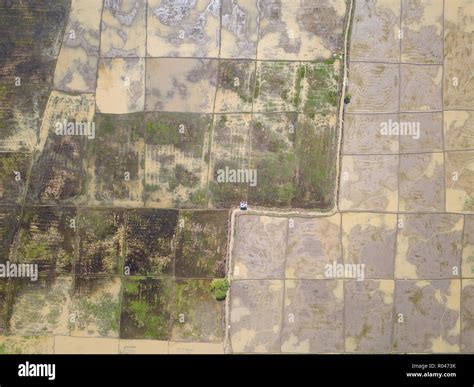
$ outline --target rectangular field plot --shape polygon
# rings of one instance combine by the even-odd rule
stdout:
[[[46,277],[41,277],[36,281],[31,281],[28,279],[16,279],[12,285],[14,287],[12,296],[11,313],[8,323],[8,333],[18,335],[36,335],[40,334],[49,335],[69,335],[70,331],[70,312],[73,280],[72,276],[48,276]]]
[[[39,150],[34,159],[27,198],[31,203],[48,204],[62,202],[71,202],[77,199],[83,190],[85,143],[92,140],[95,135],[93,118],[95,110],[94,96],[90,94],[71,95],[55,91],[51,93],[45,111],[40,134]]]
[[[146,50],[146,0],[126,0],[119,2],[105,2],[102,17],[102,25],[100,51],[101,57],[144,57]]]
[[[330,57],[332,53],[339,51],[342,45],[342,33],[346,9],[346,3],[342,1],[324,0],[316,1],[272,0],[258,0],[260,26],[259,24],[259,34],[258,59],[273,60],[277,59],[284,60],[301,60],[326,59]]]
[[[251,115],[249,114],[231,114],[227,115],[219,115],[215,117],[211,155],[210,181],[209,183],[212,207],[220,208],[228,208],[237,206],[241,200],[245,200],[250,177],[248,167]]]
[[[218,84],[215,107],[215,112],[248,112],[252,111],[255,83],[255,61],[221,60],[219,64],[219,69]]]
[[[94,92],[96,84],[96,76],[99,53],[101,25],[101,18],[103,3],[95,0],[72,0],[69,16],[56,66],[54,78],[54,85],[56,89],[65,91],[78,92]]]
[[[356,1],[355,5],[354,22],[351,39],[351,58],[355,60],[397,62],[400,57],[400,42],[399,38],[400,22],[400,11],[401,5],[400,0],[378,0],[376,1]]]
[[[15,262],[23,263],[38,264],[38,270],[40,273],[49,272],[72,273],[72,266],[74,261],[75,249],[75,224],[76,212],[75,208],[59,207],[28,207],[24,209],[20,224],[18,240],[18,245],[14,258]]]
[[[297,155],[295,151],[295,135],[297,128],[298,115],[294,113],[280,113],[276,114],[254,114],[251,131],[251,145],[250,168],[257,171],[257,181],[255,185],[249,185],[248,200],[252,206],[289,207],[296,192],[295,182],[297,170]]]
[[[213,278],[225,276],[225,269],[227,246],[228,224],[229,213],[225,210],[221,211],[212,210],[214,211],[180,211],[179,219],[178,226],[179,224],[175,269],[175,274],[178,277],[195,278]]]
[[[122,115],[106,115],[100,114],[96,115],[96,139],[87,142],[87,176],[86,199],[90,205],[117,205],[129,207],[138,206],[143,206],[143,186],[142,182],[144,171],[143,163],[145,147],[144,138],[144,113]]]
[[[28,154],[20,153],[0,153],[0,203],[20,203],[24,197],[26,189],[27,174],[30,164],[30,157]]]
[[[336,119],[335,115],[322,115],[318,114],[313,118],[308,117],[300,114],[298,118],[298,125],[296,131],[295,144],[297,163],[297,172],[295,184],[296,192],[292,200],[292,207],[299,208],[330,208],[333,204],[334,196],[335,172],[336,126]]]
[[[147,50],[149,57],[217,57],[219,52],[220,38],[220,13],[221,1],[207,0],[184,1],[164,0],[148,0],[147,41],[148,45]]]
[[[160,275],[165,274],[172,275],[174,270],[175,246],[176,229],[178,218],[178,211],[170,210],[132,210],[127,213],[127,223],[125,235],[126,250],[124,271],[130,275]]]
[[[77,222],[78,230],[78,256],[75,265],[75,274],[118,274],[120,273],[124,248],[124,242],[123,237],[125,228],[124,213],[122,210],[110,210],[80,209]]]
[[[120,338],[125,339],[141,339],[168,340],[170,333],[170,326],[174,289],[174,282],[170,279],[129,278],[124,281],[123,288],[123,297],[120,324]]]
[[[42,115],[52,84],[56,57],[61,43],[61,37],[67,18],[68,2],[60,0],[33,0],[26,2],[15,1],[3,2],[0,6],[0,43],[2,54],[0,61],[0,149],[10,150],[14,151],[24,147],[31,149],[36,143]]]
[[[176,282],[176,292],[175,309],[172,321],[171,340],[175,341],[216,342],[222,341],[222,331],[223,303],[215,300],[210,290],[211,284],[211,280],[184,280],[178,279]]]
[[[474,8],[471,0],[452,0],[445,7],[445,30],[444,35],[445,39],[444,50],[444,107],[447,109],[473,109],[474,105],[474,75],[472,71],[469,71],[474,60],[474,53],[472,49],[472,43],[474,39]]]
[[[73,317],[71,325],[71,335],[83,337],[105,337],[118,338],[119,333],[118,330],[121,311],[120,310],[121,278],[104,278],[82,277],[75,277],[74,294],[71,309],[71,313]]]
[[[422,0],[417,2],[413,2],[409,0],[402,0],[402,22],[403,38],[401,42],[401,61],[412,63],[442,63],[443,59],[443,0]]]
[[[258,62],[257,67],[255,92],[254,111],[259,112],[291,112],[298,111],[310,114],[323,111],[335,111],[338,101],[340,60],[334,57],[321,62]]]
[[[4,262],[9,258],[9,254],[17,231],[19,221],[20,211],[20,207],[12,206],[7,207],[0,207],[0,262]]]
[[[146,80],[146,98],[145,111],[152,111],[183,112],[206,113],[212,113],[217,82],[218,62],[216,59],[172,58],[149,58],[146,62],[147,71]]]
[[[147,113],[146,120],[146,147],[145,170],[145,187],[146,205],[150,207],[205,207],[207,203],[207,190],[209,154],[209,142],[212,120],[212,116],[203,114],[167,113]]]
[[[0,150],[10,151],[25,150],[32,150],[37,142],[44,110],[47,103],[48,97],[50,91],[48,87],[44,85],[24,85],[20,87],[15,87],[13,79],[0,79]]]
[[[242,58],[255,59],[256,55],[258,39],[258,8],[256,0],[222,0],[221,46],[220,53],[220,58]]]

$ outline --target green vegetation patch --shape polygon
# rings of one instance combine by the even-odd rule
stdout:
[[[24,197],[27,178],[27,174],[30,162],[30,156],[22,153],[0,153],[0,203],[20,203]]]
[[[27,197],[29,203],[44,204],[73,203],[78,199],[82,192],[84,185],[85,172],[84,167],[85,141],[91,141],[84,138],[78,138],[83,136],[57,136],[54,132],[50,132],[43,151],[34,161],[30,176]]]
[[[210,291],[211,284],[211,280],[177,280],[176,287],[176,305],[172,328],[172,340],[181,341],[216,342],[222,341],[222,322],[223,306],[218,302],[214,298]]]
[[[251,138],[252,142],[251,168],[257,171],[258,180],[256,186],[249,186],[248,200],[251,205],[274,207],[290,207],[290,203],[296,192],[295,181],[297,170],[296,156],[294,147],[295,135],[297,127],[297,113],[283,113],[281,114],[256,114],[253,121]]]
[[[295,184],[296,188],[296,193],[292,200],[292,206],[298,208],[330,208],[333,202],[335,179],[335,166],[336,132],[335,123],[331,121],[331,117],[318,115],[313,119],[300,114],[296,133],[295,146],[295,150],[297,161],[297,172]]]
[[[14,260],[23,263],[33,263],[38,264],[38,269],[40,273],[48,272],[53,273],[72,273],[72,266],[74,257],[75,243],[76,212],[75,208],[63,207],[25,207],[20,224],[18,246]]]
[[[226,299],[228,288],[229,290],[230,285],[227,279],[223,278],[224,279],[216,279],[212,280],[210,288],[210,290],[214,297],[217,301],[222,301]]]
[[[126,200],[142,202],[141,177],[143,168],[144,148],[144,112],[122,115],[95,114],[96,127],[96,139],[87,142],[88,170],[94,175],[93,179],[95,186],[94,199],[100,201]]]
[[[88,277],[76,276],[75,281],[73,304],[71,312],[74,316],[71,326],[72,334],[77,336],[100,337],[118,337],[118,333],[120,317],[120,305],[121,279],[118,277],[112,278]]]
[[[173,281],[169,278],[163,279],[139,278],[128,278],[124,281],[123,292],[123,300],[120,324],[120,338],[127,339],[144,339],[169,340],[170,329],[171,307],[173,301],[174,285]]]
[[[124,221],[124,213],[120,210],[113,210],[81,209],[79,214],[78,221],[79,253],[75,268],[75,274],[119,274],[121,270],[120,266],[122,262],[124,243],[123,239],[125,226]]]

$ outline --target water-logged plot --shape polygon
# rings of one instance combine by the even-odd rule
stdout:
[[[5,204],[10,203],[8,204],[19,203],[23,198],[26,191],[26,184],[30,162],[30,157],[28,154],[20,153],[0,153],[0,203]]]
[[[269,60],[303,60],[326,59],[330,57],[332,53],[337,52],[342,47],[342,35],[347,3],[333,0],[326,0],[315,2],[309,1],[295,2],[291,0],[270,1],[258,0],[259,14],[259,32],[258,59]]]
[[[344,324],[345,351],[349,353],[390,353],[392,346],[392,331],[393,313],[392,315],[393,304],[394,288],[395,284],[393,280],[367,280],[362,282],[356,281],[346,281],[344,285],[344,291],[345,295],[344,304],[345,326]]]
[[[242,58],[255,59],[257,50],[258,32],[258,10],[257,1],[253,0],[222,0],[221,5],[222,9],[221,14],[221,39],[220,58]]]
[[[381,156],[343,156],[342,163],[341,188],[339,205],[341,210],[348,210],[352,209],[367,210],[396,211],[398,207],[398,169],[399,157],[395,155]]]
[[[401,111],[437,111],[442,110],[442,84],[443,70],[442,66],[432,65],[401,65],[400,108]]]
[[[445,149],[448,151],[474,149],[474,112],[464,111],[444,111],[444,131]]]
[[[120,322],[120,338],[129,339],[143,339],[168,340],[170,333],[170,320],[172,311],[174,288],[174,281],[169,278],[158,279],[144,278],[126,278],[123,284],[123,293],[122,308]]]
[[[215,105],[215,112],[252,112],[255,83],[255,61],[245,60],[238,61],[236,60],[220,60],[219,67],[218,86]]]
[[[125,246],[126,250],[124,272],[127,275],[151,275],[155,276],[164,274],[173,275],[174,267],[176,229],[178,218],[178,212],[173,210],[153,210],[143,209],[141,210],[130,210],[127,214],[127,221],[125,235]]]
[[[239,230],[236,239],[233,253],[234,261],[233,275],[235,279],[283,279],[285,271],[285,257],[288,222],[287,218],[276,218],[261,216],[239,216],[237,226]]]
[[[144,112],[124,115],[112,115],[96,114],[95,119],[96,137],[92,140],[88,140],[86,144],[87,164],[87,176],[84,200],[93,205],[119,205],[128,207],[143,206],[144,194],[144,189],[142,181],[144,174],[144,155],[145,151],[144,130],[145,121]]]
[[[402,46],[401,61],[412,63],[442,63],[443,59],[443,5],[443,0],[423,0],[415,2],[408,0],[402,0],[402,28],[403,34],[401,42]]]
[[[211,280],[181,279],[177,279],[175,293],[175,306],[172,318],[171,339],[178,342],[180,341],[217,342],[221,342],[223,337],[222,327],[223,303],[215,300],[210,290]]]
[[[280,333],[282,321],[282,315],[284,284],[283,281],[271,280],[254,280],[246,281],[234,281],[231,289],[230,334],[230,339],[233,353],[276,353],[280,352]]]
[[[474,216],[466,215],[465,218],[462,254],[462,278],[474,278]]]
[[[474,8],[470,0],[453,0],[445,8],[445,18],[444,83],[444,107],[447,109],[471,109],[474,105],[474,76],[472,71],[468,71],[474,59],[474,53],[472,49],[472,43],[474,39],[473,19],[474,15]]]
[[[384,135],[382,128],[385,123],[394,122],[398,122],[398,114],[359,114],[353,115],[347,114],[345,118],[344,127],[344,137],[343,148],[345,154],[397,154],[399,149],[399,136],[395,135]]]
[[[146,113],[146,130],[145,134],[146,144],[145,171],[145,198],[147,206],[152,207],[176,208],[181,207],[205,207],[207,203],[207,189],[209,157],[209,143],[212,120],[212,116],[207,114],[165,113]]]
[[[145,58],[115,58],[113,59],[101,59],[99,65],[97,81],[96,98],[97,108],[100,113],[122,114],[144,111],[145,87]]]
[[[286,353],[321,353],[340,352],[344,351],[343,328],[343,299],[344,293],[342,280],[285,280],[285,292],[281,352]]]
[[[326,218],[296,218],[288,220],[288,236],[285,271],[285,278],[292,279],[322,279],[326,278],[325,270],[327,265],[339,264],[342,263],[341,238],[341,230],[340,226],[341,216],[337,214]]]
[[[474,151],[461,151],[457,152],[445,152],[445,174],[446,196],[446,210],[449,212],[474,212]]]
[[[459,280],[445,280],[425,281],[397,281],[395,288],[394,322],[392,348],[394,352],[409,353],[420,353],[424,352],[439,353],[459,352],[460,342],[460,291],[461,285]]]
[[[400,153],[412,153],[435,152],[441,152],[443,149],[443,113],[439,112],[419,112],[415,113],[400,113],[399,118],[399,122],[401,129],[404,125],[407,128],[406,135],[400,135]]]
[[[393,278],[393,272],[395,257],[395,246],[396,238],[397,216],[393,214],[348,213],[342,215],[342,239],[345,264],[364,264],[364,278]]]
[[[178,225],[178,236],[176,252],[175,274],[178,277],[193,278],[216,278],[225,276],[225,268],[227,248],[228,222],[229,213],[226,210],[220,211],[180,211]]]
[[[399,279],[427,279],[460,278],[460,273],[463,221],[463,217],[459,215],[447,214],[408,214],[399,216],[399,227],[404,226],[399,229],[397,240],[397,252],[395,264],[395,277]]]
[[[20,223],[17,246],[13,259],[17,263],[37,264],[39,273],[51,272],[60,273],[72,273],[75,249],[76,208],[63,207],[26,207],[23,212]]]
[[[111,1],[105,1],[102,17],[100,52],[101,57],[144,57],[146,53],[146,0],[126,0],[121,2]]]
[[[64,91],[77,92],[94,92],[96,84],[96,76],[99,53],[100,37],[100,29],[102,9],[102,2],[94,0],[72,0],[68,22],[64,32],[64,36],[56,66],[54,78],[54,85],[56,89]]]
[[[146,73],[146,111],[188,112],[205,113],[212,113],[217,82],[218,68],[218,61],[214,59],[193,59],[161,58],[157,59],[153,58],[146,61],[147,70]]]
[[[461,335],[461,352],[474,353],[474,285],[474,280],[463,280],[462,283],[461,308],[461,324],[462,328]]]
[[[400,162],[399,189],[399,210],[403,212],[425,211],[432,212],[440,212],[444,211],[445,203],[444,178],[444,158],[442,153],[422,153],[422,154],[400,155]]]
[[[122,210],[98,209],[84,209],[80,208],[77,219],[78,239],[78,254],[75,264],[75,274],[87,275],[100,274],[120,274],[120,267],[124,249],[124,242],[123,238],[125,225],[124,218],[124,213]]]
[[[355,5],[354,24],[351,39],[351,60],[357,60],[376,61],[395,62],[399,60],[400,54],[400,0],[371,0],[367,1],[356,1]]]
[[[349,91],[351,98],[351,102],[347,109],[348,112],[369,113],[391,113],[398,112],[399,106],[398,102],[400,82],[399,77],[399,65],[393,64],[371,63],[365,63],[353,62],[350,66]]]
[[[170,0],[149,0],[148,4],[147,21],[147,51],[149,57],[185,57],[214,58],[218,57],[220,42],[220,12],[221,2],[217,0],[196,0],[190,1],[182,0],[178,1]]]
[[[12,286],[14,287],[11,304],[11,314],[8,323],[8,333],[16,335],[36,335],[39,333],[47,335],[69,335],[69,314],[71,302],[73,279],[71,276],[54,276],[41,277],[36,281],[31,281],[23,279],[15,279]]]

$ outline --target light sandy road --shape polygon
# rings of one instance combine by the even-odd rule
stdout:
[[[339,102],[337,143],[336,158],[336,176],[333,207],[331,209],[323,211],[319,210],[284,210],[261,208],[250,209],[245,212],[246,214],[261,215],[265,215],[277,217],[285,217],[289,216],[302,217],[328,217],[334,215],[338,210],[339,185],[340,175],[341,152],[343,136],[345,98],[347,93],[349,36],[352,22],[352,16],[354,0],[349,0],[349,6],[346,23],[344,39],[343,68],[343,84]],[[235,209],[231,211],[227,251],[227,279],[231,282],[233,278],[232,267],[233,269],[233,252],[235,233],[236,232],[235,225],[236,217],[243,212],[239,209]],[[224,348],[225,353],[232,353],[232,349],[230,337],[230,289],[225,300],[225,325]]]

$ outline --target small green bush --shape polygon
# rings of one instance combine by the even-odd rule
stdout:
[[[229,281],[226,279],[214,279],[211,283],[211,292],[216,299],[216,300],[221,301],[225,300],[229,286]]]

